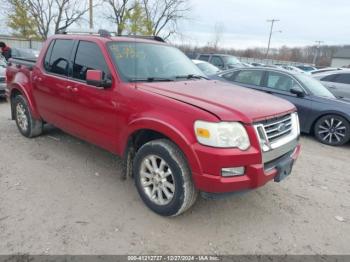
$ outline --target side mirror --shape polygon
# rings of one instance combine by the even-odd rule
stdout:
[[[294,94],[298,97],[304,97],[305,95],[304,91],[300,90],[301,89],[291,88],[290,91],[290,93]]]
[[[100,88],[106,88],[111,87],[112,83],[113,82],[109,79],[103,79],[103,72],[99,70],[87,70],[86,77],[86,81],[88,85],[91,85]]]

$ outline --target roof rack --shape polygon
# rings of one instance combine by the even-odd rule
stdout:
[[[110,32],[106,30],[102,29],[99,29],[97,33],[92,31],[60,31],[56,34],[66,34],[64,35],[70,34],[89,35],[91,35],[103,37],[107,38],[112,37],[112,35],[116,37],[123,37],[136,38],[143,39],[152,40],[165,43],[165,40],[162,38],[158,36],[150,36],[130,35],[119,35],[115,32]]]

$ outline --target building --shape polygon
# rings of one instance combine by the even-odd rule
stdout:
[[[333,56],[331,66],[334,67],[350,67],[350,47],[346,47],[339,49]]]

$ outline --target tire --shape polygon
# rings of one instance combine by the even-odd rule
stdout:
[[[314,133],[317,140],[322,143],[327,145],[336,146],[340,146],[345,144],[349,141],[350,137],[350,125],[348,121],[344,118],[337,115],[332,114],[321,117],[315,124],[314,129]]]
[[[198,192],[195,188],[191,178],[191,173],[186,160],[183,154],[178,147],[167,139],[159,139],[144,144],[136,153],[133,166],[133,172],[136,186],[139,194],[146,206],[156,213],[163,216],[177,216],[189,209],[194,203],[197,197]]]
[[[22,135],[28,138],[30,138],[38,136],[42,133],[43,127],[43,121],[39,120],[33,118],[26,100],[22,95],[17,95],[14,99],[13,104],[14,108],[15,118],[18,129]]]

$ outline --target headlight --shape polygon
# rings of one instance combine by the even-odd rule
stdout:
[[[196,121],[194,125],[195,134],[199,143],[205,145],[214,147],[225,148],[238,148],[242,150],[247,150],[250,146],[250,141],[246,130],[243,125],[237,122],[221,122],[217,123],[201,121]]]

